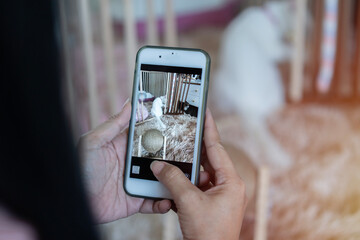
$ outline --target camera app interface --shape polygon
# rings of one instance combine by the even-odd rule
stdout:
[[[189,179],[191,176],[192,164],[194,156],[196,128],[198,112],[201,104],[201,81],[202,69],[198,68],[188,68],[142,64],[141,67],[137,98],[136,115],[133,139],[132,157],[130,173],[130,177],[152,180],[156,180],[150,169],[151,162],[155,160],[165,161],[179,167]]]

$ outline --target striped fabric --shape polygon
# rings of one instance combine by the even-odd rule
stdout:
[[[338,23],[338,0],[325,0],[324,10],[324,14],[322,34],[321,64],[319,74],[317,78],[317,90],[322,93],[326,93],[329,91],[334,72],[336,49],[336,42]]]

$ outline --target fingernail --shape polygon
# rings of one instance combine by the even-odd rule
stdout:
[[[153,161],[150,166],[151,169],[154,174],[155,175],[159,174],[164,167],[165,165],[165,163],[160,161]]]
[[[168,200],[164,200],[166,201],[162,201],[160,204],[162,205],[161,208],[163,211],[161,212],[165,213],[168,212],[171,208],[171,202]]]
[[[125,107],[125,106],[130,100],[128,97],[122,106],[121,110],[122,109]]]

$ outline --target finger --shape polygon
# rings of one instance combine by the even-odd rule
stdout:
[[[206,185],[209,184],[210,180],[210,174],[208,172],[202,171],[201,171],[199,175],[199,180],[198,187],[201,188],[201,187]]]
[[[201,158],[201,164],[206,172],[209,173],[210,177],[210,181],[213,183],[215,183],[215,179],[214,176],[215,171],[214,170],[210,164],[208,159],[204,142],[203,143]]]
[[[191,191],[196,192],[201,191],[193,185],[190,181],[179,168],[175,166],[162,161],[153,161],[150,166],[151,169],[156,178],[169,190],[175,202],[181,201],[181,197],[185,195],[190,193]]]
[[[178,210],[174,201],[171,201],[171,210],[173,210],[176,214]]]
[[[87,142],[90,147],[99,147],[111,141],[119,134],[125,129],[127,128],[129,123],[131,112],[131,106],[130,102],[127,101],[124,106],[120,113],[119,113],[104,123],[95,128],[94,130],[89,133],[87,139],[91,142]]]
[[[208,164],[208,158],[205,145],[203,140],[202,146],[201,159],[201,164],[207,172],[212,173],[214,172],[214,170],[211,166],[211,165]],[[206,163],[206,167],[205,165]]]
[[[224,148],[221,144],[220,138],[215,122],[209,109],[207,109],[206,114],[205,126],[204,133],[204,140],[207,156],[207,160],[216,173],[220,170],[227,175],[228,174],[232,174],[236,173],[232,162]],[[204,165],[206,166],[206,161]]]
[[[208,159],[205,159],[205,160],[201,162],[201,164],[206,172],[209,174],[209,180],[210,182],[215,184],[215,172],[209,162]]]
[[[160,213],[162,214],[168,212],[171,208],[172,204],[171,204],[170,200],[164,200],[156,201],[148,199],[145,199],[139,211],[141,213]]]

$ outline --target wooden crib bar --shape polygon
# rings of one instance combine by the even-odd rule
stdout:
[[[110,12],[110,0],[98,0],[100,4],[100,8],[101,34],[104,52],[105,61],[106,89],[107,102],[109,106],[107,115],[111,115],[119,111],[118,101],[119,87],[126,87],[128,96],[131,95],[135,58],[138,47],[138,43],[136,31],[136,25],[132,0],[121,0],[124,7],[124,40],[126,52],[127,71],[128,75],[125,79],[128,79],[126,86],[120,86],[117,84],[114,39],[112,20]],[[82,42],[84,49],[85,71],[88,96],[90,128],[94,128],[99,122],[99,100],[97,87],[93,37],[93,33],[91,23],[91,16],[89,4],[89,0],[77,0],[80,20],[80,28]],[[165,0],[165,44],[169,46],[177,46],[177,36],[175,16],[173,0]],[[159,40],[155,10],[155,0],[146,0],[147,8],[147,44],[159,44]],[[67,83],[69,97],[73,98],[74,90],[71,84]],[[67,22],[63,19],[62,22],[63,31],[67,31],[66,28]],[[67,81],[71,81],[71,74],[66,74]],[[69,105],[72,108],[74,100],[70,100]],[[71,110],[71,115],[75,116],[75,111]],[[70,69],[69,65],[66,69]],[[65,32],[62,35],[66,36]]]
[[[95,69],[94,54],[94,45],[92,39],[93,34],[92,33],[92,29],[90,17],[89,2],[88,0],[79,0],[80,17],[81,27],[81,32],[84,49],[84,57],[86,65],[85,66],[86,78],[88,82],[88,97],[89,109],[90,123],[90,127],[93,128],[99,123],[99,104]]]
[[[112,21],[110,13],[110,5],[109,0],[100,0],[100,8],[101,32],[103,44],[104,53],[105,61],[105,68],[107,88],[107,94],[110,111],[109,115],[113,115],[119,111],[118,100],[117,95],[118,97],[118,85],[116,79],[115,71],[115,67],[114,42],[113,30],[112,25]]]
[[[354,66],[353,64],[354,70],[354,79],[356,92],[359,97],[360,95],[360,2],[358,1],[356,1],[356,41],[355,39],[356,45],[356,50],[354,58]]]
[[[175,115],[178,114],[183,114],[184,112],[184,105],[186,101],[188,94],[190,86],[190,81],[191,77],[190,74],[171,74],[172,76],[168,81],[167,92],[166,97],[167,95],[167,98],[165,110],[165,114]]]
[[[297,102],[301,100],[302,96],[303,89],[303,85],[304,73],[303,75],[304,67],[304,62],[305,40],[305,24],[306,12],[307,0],[295,0],[295,10],[296,8],[295,19],[294,44],[294,52],[291,64],[291,78],[289,93],[291,101]]]
[[[322,57],[321,50],[325,40],[324,35],[323,27],[325,16],[325,0],[308,1],[310,7],[309,9],[313,15],[312,22],[313,26],[306,45],[295,40],[295,46],[296,52],[294,56],[291,68],[292,73],[291,78],[289,93],[290,100],[294,102],[302,101],[341,102],[360,102],[360,7],[360,3],[354,0],[344,1],[338,0],[337,21],[337,33],[335,45],[335,58],[330,87],[328,91],[324,92],[320,92],[317,85],[317,80],[321,69]],[[308,51],[309,56],[303,67],[300,62],[298,53],[300,49],[304,49],[302,52]],[[297,29],[294,32],[298,32],[301,30]],[[301,24],[297,24],[298,29]],[[304,30],[305,26],[300,27]]]
[[[147,27],[147,43],[150,45],[158,45],[159,43],[159,38],[157,28],[157,24],[156,17],[155,13],[154,0],[146,0],[147,6],[147,23],[146,21]]]

